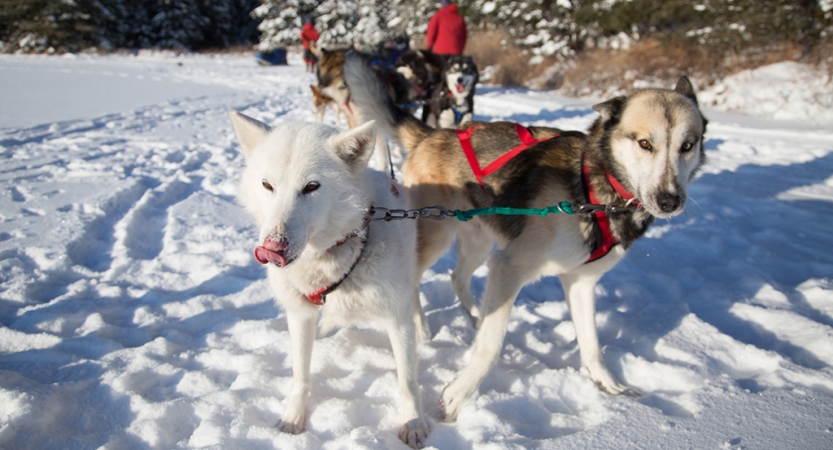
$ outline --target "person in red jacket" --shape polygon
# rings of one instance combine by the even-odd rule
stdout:
[[[430,19],[426,37],[426,45],[428,49],[439,55],[447,56],[454,55],[462,55],[467,39],[467,32],[465,22],[458,12],[458,7],[449,0],[442,0],[442,8]]]
[[[315,71],[315,66],[317,59],[312,50],[311,43],[314,48],[314,43],[319,39],[319,34],[311,22],[312,21],[306,20],[303,26],[302,32],[300,36],[304,50],[304,59],[307,70],[311,72]]]

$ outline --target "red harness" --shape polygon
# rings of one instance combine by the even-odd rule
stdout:
[[[526,127],[516,123],[516,132],[522,144],[514,148],[502,155],[483,169],[477,159],[470,139],[476,127],[470,127],[465,130],[455,130],[456,134],[474,175],[481,187],[484,188],[483,179],[500,168],[523,151],[535,144],[559,137],[559,134],[539,140],[535,139]],[[612,233],[608,213],[601,211],[593,214],[594,221],[602,236],[602,241],[591,253],[590,257],[585,263],[591,262],[601,258],[608,254],[618,241]],[[581,174],[588,203],[599,205],[600,203],[590,182],[590,170],[586,163],[587,155],[583,154],[581,164]],[[627,202],[638,201],[634,199],[634,195],[625,189],[623,185],[610,173],[606,173],[606,178],[617,193]]]
[[[585,263],[591,262],[603,257],[609,253],[614,246],[618,244],[618,240],[614,236],[611,231],[609,218],[607,212],[601,211],[593,214],[594,221],[601,233],[602,237],[602,242],[595,248],[590,257]],[[582,156],[581,164],[582,168],[581,173],[587,199],[590,204],[601,204],[590,182],[590,169],[586,163],[587,155],[585,152]],[[627,202],[635,201],[638,205],[638,200],[634,200],[634,195],[625,189],[623,185],[613,176],[608,172],[605,173],[607,180],[618,194]]]
[[[483,169],[480,166],[471,143],[471,136],[477,127],[470,127],[465,130],[454,130],[457,136],[466,157],[479,184],[483,187],[483,177],[487,176],[496,171],[520,153],[535,144],[559,137],[558,133],[553,136],[539,140],[535,139],[526,127],[516,123],[515,126],[517,134],[522,144],[510,150],[499,157]]]

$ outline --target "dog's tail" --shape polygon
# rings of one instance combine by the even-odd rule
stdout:
[[[388,89],[382,83],[366,61],[359,55],[351,51],[347,56],[344,67],[344,76],[350,91],[353,100],[359,108],[363,117],[369,120],[375,120],[382,134],[403,146],[409,152],[433,130],[409,113],[397,107],[388,93]]]

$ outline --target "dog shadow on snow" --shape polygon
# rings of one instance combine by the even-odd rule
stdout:
[[[752,319],[747,320],[732,312],[733,305],[751,302],[762,289],[769,285],[787,297],[790,311],[818,323],[833,327],[833,319],[810,304],[797,288],[807,280],[828,278],[833,269],[833,256],[818,247],[829,241],[828,224],[833,218],[833,203],[821,200],[778,200],[778,194],[803,186],[824,183],[833,171],[833,153],[806,163],[767,166],[743,165],[736,170],[702,175],[690,186],[690,202],[683,214],[670,220],[656,221],[648,235],[635,243],[626,258],[602,278],[597,287],[597,322],[607,365],[619,379],[624,379],[623,355],[629,353],[644,360],[678,366],[680,362],[665,360],[654,349],[661,338],[679,327],[683,319],[691,314],[741,343],[777,353],[792,364],[814,370],[826,369],[831,366],[804,348],[779,337]],[[562,322],[571,319],[558,277],[549,277],[523,288],[516,300],[501,360],[482,384],[480,391],[510,392],[512,365],[520,365],[521,374],[549,369],[579,368],[581,362],[574,335],[556,332]],[[429,344],[445,352],[447,361],[434,361],[456,372],[468,362],[465,355],[476,333],[456,298],[449,276],[457,260],[454,247],[424,276],[422,287],[426,313],[433,336],[442,338]],[[669,391],[654,390],[635,400],[670,416],[694,417],[688,406],[674,402],[675,395],[684,392],[672,386]],[[741,374],[712,361],[707,361],[706,376],[726,372],[740,388],[756,393],[769,388],[747,374]],[[472,293],[479,302],[484,294],[487,271],[482,266],[472,279]],[[537,361],[515,360],[510,347],[534,357]],[[521,410],[541,409],[540,400],[528,399]],[[435,403],[445,383],[439,383],[425,405]],[[445,342],[450,329],[464,343],[456,345]],[[547,434],[551,437],[570,434],[578,430],[562,429]],[[519,421],[515,429],[522,435],[530,428]],[[722,142],[710,139],[706,147],[713,149]]]

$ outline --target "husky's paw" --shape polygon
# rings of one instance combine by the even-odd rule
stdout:
[[[470,384],[462,382],[459,377],[453,381],[443,390],[440,401],[442,420],[449,423],[456,421],[458,415],[463,406],[472,396],[477,387]]]
[[[602,365],[598,365],[595,367],[585,366],[584,368],[589,376],[603,392],[612,395],[624,395],[632,397],[638,397],[643,395],[639,391],[616,380],[606,367]]]
[[[277,426],[279,430],[285,433],[297,435],[305,431],[305,418],[303,414],[298,415],[294,415],[291,417],[286,413],[281,419]]]
[[[415,418],[403,424],[398,431],[398,438],[405,444],[414,449],[420,449],[424,447],[426,439],[429,433],[429,428],[423,420],[419,418]]]

